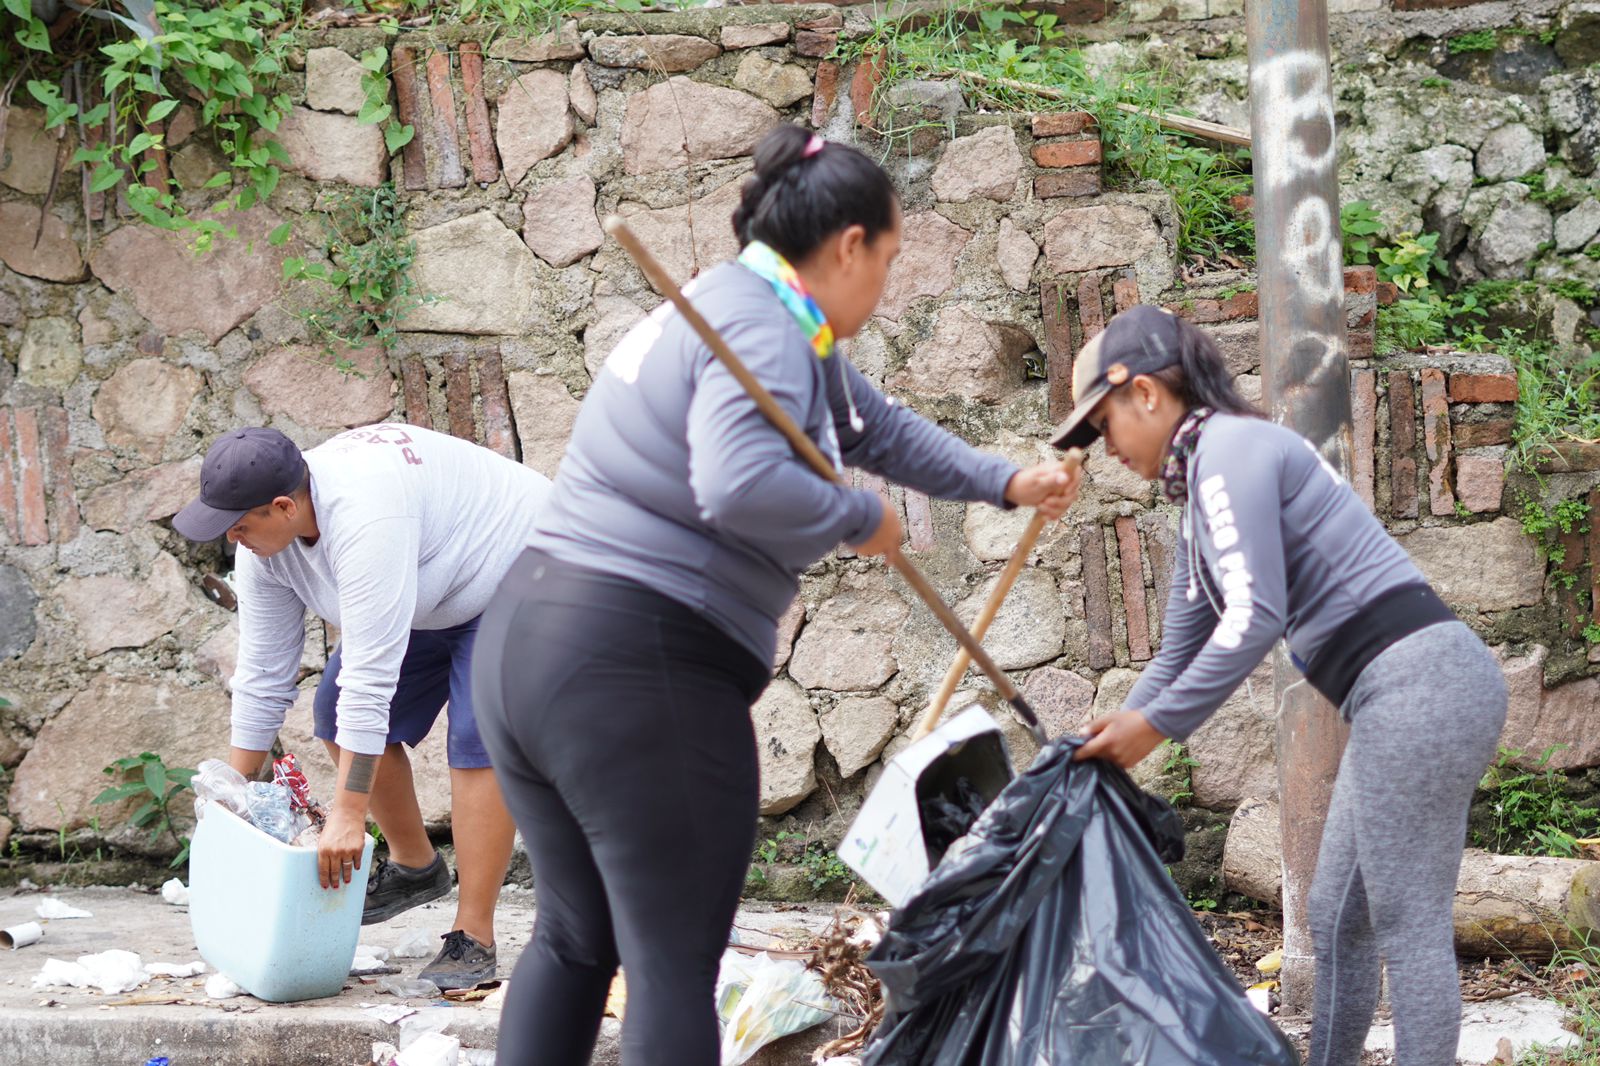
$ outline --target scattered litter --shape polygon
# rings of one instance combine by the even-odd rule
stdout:
[[[82,956],[75,962],[71,963],[52,958],[47,960],[42,970],[33,980],[33,988],[40,989],[59,987],[94,988],[108,994],[119,994],[142,986],[149,978],[138,955],[124,950],[113,949],[100,953]]]
[[[174,906],[185,907],[189,905],[190,890],[179,878],[171,878],[162,885],[161,890],[162,898],[168,903]]]
[[[399,1022],[399,1031],[397,1045],[401,1052],[405,1052],[425,1036],[442,1034],[456,1018],[455,1011],[447,1007],[431,1007],[416,1012]]]
[[[170,1066],[170,1061],[168,1057],[163,1056],[148,1059],[144,1066]]]
[[[376,1004],[369,1003],[359,1005],[372,1016],[387,1024],[395,1024],[407,1017],[416,1013],[416,1009],[408,1006],[397,1004]]]
[[[608,990],[605,1006],[604,1013],[619,1020],[623,1020],[626,1007],[626,982],[625,975],[620,969],[613,978]]]
[[[402,959],[424,958],[432,956],[436,950],[434,945],[437,938],[428,931],[424,930],[415,932],[395,946],[387,957]]]
[[[502,982],[498,980],[490,980],[480,982],[469,988],[451,989],[442,991],[443,998],[451,1002],[471,1002],[484,1000],[490,996],[501,986]]]
[[[498,1011],[502,1008],[508,992],[509,986],[508,982],[502,982],[500,987],[494,991],[479,1004],[481,1008]]]
[[[833,1056],[817,1060],[817,1066],[861,1066],[861,1061],[858,1057],[852,1056]]]
[[[460,1066],[460,1042],[458,1038],[430,1031],[402,1051],[394,1060],[394,1066]]]
[[[374,976],[400,973],[400,969],[387,965],[390,954],[389,949],[362,944],[357,946],[349,971],[352,976]]]
[[[222,973],[216,973],[207,979],[204,987],[207,997],[214,1000],[225,1000],[237,997],[242,994],[242,988]]]
[[[753,957],[732,949],[724,953],[720,968],[716,999],[718,1017],[723,1022],[720,1066],[739,1066],[750,1059],[760,1048],[780,1038],[812,1027],[832,1018],[836,1005],[824,989],[821,978],[795,959],[775,959],[765,953]]]
[[[372,1066],[392,1066],[399,1052],[395,1045],[385,1042],[374,1042],[372,1046],[371,1059]]]
[[[36,922],[26,922],[0,931],[0,947],[15,950],[38,942],[43,937],[43,928]]]
[[[46,897],[36,906],[36,913],[39,918],[47,920],[80,919],[93,918],[92,912],[73,907],[54,897]]]
[[[496,1066],[496,1052],[492,1049],[468,1049],[462,1048],[459,1066]]]
[[[1279,948],[1274,950],[1259,960],[1256,964],[1256,969],[1263,974],[1272,974],[1277,973],[1282,969],[1283,955],[1283,950]]]
[[[429,980],[386,977],[378,982],[378,991],[402,998],[436,998],[440,996],[440,988]]]
[[[146,973],[152,976],[183,978],[198,976],[206,972],[206,964],[202,961],[195,961],[185,964],[161,963],[146,963],[143,968]]]
[[[246,779],[225,762],[217,759],[209,759],[201,762],[190,785],[196,796],[196,817],[203,817],[204,803],[215,802],[243,818],[248,818],[247,785]]]
[[[1275,979],[1255,984],[1246,990],[1246,997],[1250,1003],[1256,1010],[1265,1015],[1271,1015],[1271,1008],[1272,992],[1278,988],[1278,983]]]

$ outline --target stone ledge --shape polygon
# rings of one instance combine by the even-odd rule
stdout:
[[[831,5],[809,4],[805,5],[771,5],[723,8],[683,12],[661,12],[630,14],[596,14],[581,19],[578,24],[581,31],[599,34],[686,34],[716,39],[722,27],[782,22],[794,25],[839,19],[838,9]]]

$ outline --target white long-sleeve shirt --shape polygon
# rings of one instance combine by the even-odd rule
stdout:
[[[342,658],[335,743],[358,754],[381,754],[388,734],[389,708],[412,629],[444,629],[465,623],[482,612],[512,562],[528,544],[550,484],[542,475],[476,444],[413,426],[381,423],[348,431],[305,453],[319,538],[310,546],[299,540],[268,559],[239,548],[234,579],[240,622],[239,658],[232,682],[232,745],[249,751],[269,748],[295,698],[307,608],[341,630]]]

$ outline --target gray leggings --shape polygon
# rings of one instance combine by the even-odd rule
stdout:
[[[1315,1005],[1309,1066],[1356,1066],[1380,996],[1380,957],[1387,962],[1396,1041],[1395,1066],[1455,1066],[1461,1009],[1451,911],[1471,797],[1496,748],[1508,705],[1505,684],[1496,660],[1469,629],[1457,621],[1426,627],[1388,648],[1363,670],[1342,709],[1353,725],[1335,785],[1308,906],[1316,952]]]

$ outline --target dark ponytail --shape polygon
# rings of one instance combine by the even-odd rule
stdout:
[[[1221,413],[1250,417],[1264,417],[1261,411],[1239,393],[1224,358],[1210,335],[1186,319],[1176,318],[1179,341],[1180,364],[1153,372],[1150,376],[1162,382],[1188,409],[1204,406]]]
[[[808,152],[813,135],[795,124],[781,124],[763,137],[754,152],[755,173],[744,182],[740,204],[733,216],[733,226],[741,247],[753,241],[765,242],[793,263],[805,259],[829,236],[852,225],[862,225],[869,243],[894,226],[898,200],[888,175],[862,152],[845,145],[828,142],[819,150]]]

